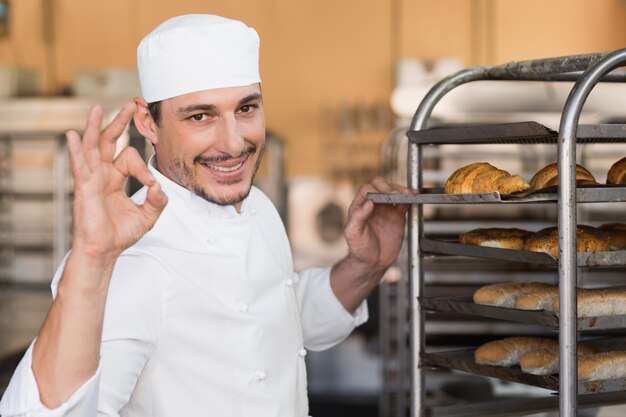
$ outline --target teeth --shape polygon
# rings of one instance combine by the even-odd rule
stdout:
[[[240,168],[243,164],[243,162],[231,167],[225,167],[208,165],[209,168],[220,172],[231,172],[236,170]]]

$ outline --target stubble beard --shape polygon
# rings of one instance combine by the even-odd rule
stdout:
[[[264,144],[260,149],[251,177],[245,191],[236,196],[229,198],[210,194],[197,180],[194,176],[194,170],[181,158],[176,158],[173,162],[175,167],[181,175],[181,180],[179,183],[193,192],[198,196],[211,203],[223,206],[227,206],[234,205],[241,202],[248,197],[252,187],[252,184],[259,168],[265,149]],[[239,157],[245,154],[253,155],[256,149],[255,147],[250,147],[242,153]],[[235,184],[246,179],[229,180],[221,182],[221,184]],[[225,158],[215,158],[215,160],[225,161]]]

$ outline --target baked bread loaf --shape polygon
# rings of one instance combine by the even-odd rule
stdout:
[[[626,250],[626,224],[618,223],[610,223],[599,226],[599,228],[609,234],[610,242],[610,246],[611,250]]]
[[[613,164],[608,171],[606,183],[609,184],[626,184],[626,156]]]
[[[555,349],[547,348],[543,348],[532,351],[525,354],[520,358],[520,368],[524,372],[536,375],[549,375],[559,373],[559,352],[558,347]],[[588,344],[582,343],[578,345],[577,352],[579,358],[583,356],[590,355],[596,353],[596,349]]]
[[[543,289],[529,292],[519,297],[516,301],[514,306],[516,309],[527,310],[544,310],[549,312],[553,311],[553,303],[555,298],[558,298],[558,287],[555,286],[551,286]]]
[[[626,290],[620,289],[579,289],[577,292],[577,315],[579,318],[617,315],[622,315],[626,314]],[[555,312],[559,311],[559,301],[558,297],[553,300],[553,308]]]
[[[533,233],[528,231],[516,228],[478,228],[460,235],[459,240],[460,243],[487,247],[510,249],[523,249],[526,239]]]
[[[577,226],[577,252],[598,252],[610,250],[610,239],[607,233],[599,229],[583,225]],[[528,251],[543,252],[547,253],[558,259],[558,227],[550,227],[541,230],[526,239],[524,249]]]
[[[544,292],[549,289],[556,288],[554,285],[537,282],[505,282],[503,283],[497,283],[484,286],[475,291],[473,297],[473,301],[477,304],[495,306],[509,308],[513,308],[517,300],[521,297],[529,293],[536,292]]]
[[[499,191],[502,194],[511,194],[529,189],[530,185],[518,175],[511,175],[506,171],[497,168],[489,163],[483,162],[476,162],[458,169],[449,177],[444,186],[444,193],[449,194],[483,193]]]
[[[622,378],[626,377],[626,351],[614,351],[610,352],[605,352],[584,356],[578,358],[578,379],[584,381],[612,379]]]
[[[557,163],[552,163],[543,168],[534,175],[530,182],[530,186],[533,190],[537,190],[558,185],[558,167]],[[592,174],[585,168],[580,165],[576,165],[576,181],[577,185],[597,185],[598,183]]]
[[[510,337],[503,339],[497,340],[486,343],[477,348],[475,352],[475,360],[477,364],[481,364],[508,367],[518,365],[521,356],[531,351],[543,348],[558,349],[558,341],[549,338],[533,337]]]

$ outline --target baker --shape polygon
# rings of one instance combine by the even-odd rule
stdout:
[[[349,210],[345,234],[349,253],[331,268],[317,268],[295,273],[286,232],[272,203],[252,183],[264,149],[265,123],[258,65],[259,38],[254,30],[240,22],[212,15],[187,15],[169,19],[144,38],[138,48],[138,67],[142,96],[124,106],[112,122],[101,132],[102,109],[92,108],[82,138],[76,131],[66,133],[75,185],[72,247],[52,281],[54,301],[38,335],[17,368],[0,406],[2,416],[131,416],[302,417],[308,415],[305,362],[306,349],[324,350],[338,343],[367,318],[366,299],[397,256],[403,240],[406,206],[375,205],[365,197],[368,192],[403,192],[379,178],[360,188]],[[147,165],[131,147],[114,157],[115,143],[133,116],[138,131],[154,145],[155,155]],[[123,185],[128,176],[134,176],[145,186],[131,198],[125,197]]]

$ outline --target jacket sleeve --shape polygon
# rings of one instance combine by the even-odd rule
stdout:
[[[31,367],[32,355],[32,344],[16,370],[0,404],[0,414],[4,417],[72,417],[119,416],[119,412],[128,401],[143,368],[150,355],[159,336],[162,322],[162,285],[158,275],[160,271],[156,261],[140,259],[131,255],[123,255],[117,261],[109,289],[104,319],[100,363],[97,373],[80,387],[65,403],[54,409],[48,409],[40,402],[38,386]],[[62,266],[57,273],[53,282],[53,295],[56,295],[56,284],[62,272]]]
[[[313,268],[295,274],[296,294],[298,300],[305,347],[314,351],[324,350],[330,348],[345,339],[355,328],[368,320],[368,310],[366,300],[359,306],[353,315],[345,309],[335,295],[330,285],[330,268]]]
[[[0,404],[0,414],[4,417],[54,417],[77,416],[96,416],[100,370],[80,387],[66,402],[54,409],[49,409],[41,403],[37,383],[31,368],[33,342],[15,371]]]

